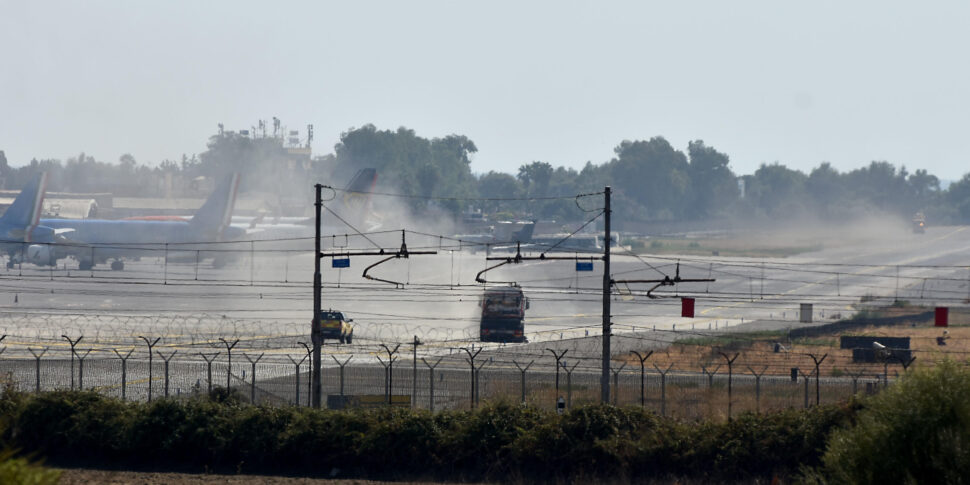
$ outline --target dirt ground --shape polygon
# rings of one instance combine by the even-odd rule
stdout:
[[[395,485],[429,485],[433,482],[383,482],[364,480],[337,480],[290,477],[248,475],[226,475],[117,471],[88,470],[84,469],[62,469],[60,485],[98,484],[115,485],[153,485],[172,484],[181,485],[214,484],[250,485],[261,484],[284,485],[373,485],[393,483]]]

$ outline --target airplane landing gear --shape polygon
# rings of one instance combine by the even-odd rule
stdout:
[[[122,261],[113,261],[111,264],[111,270],[116,271],[120,271],[124,269],[124,262]]]

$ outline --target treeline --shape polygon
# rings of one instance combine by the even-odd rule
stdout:
[[[875,161],[864,167],[842,173],[826,162],[806,173],[778,164],[764,164],[751,175],[738,175],[730,167],[730,157],[699,140],[690,142],[684,151],[676,148],[662,137],[618,143],[611,159],[598,163],[588,162],[580,171],[537,160],[521,165],[515,174],[493,171],[474,175],[470,163],[477,150],[475,143],[463,135],[427,139],[409,129],[379,130],[371,124],[343,132],[332,153],[305,159],[289,154],[277,138],[251,138],[228,132],[212,136],[204,153],[177,161],[164,160],[155,167],[137,163],[131,155],[123,155],[116,164],[99,161],[82,153],[66,160],[32,160],[24,167],[12,168],[0,151],[0,178],[5,188],[18,188],[34,173],[42,169],[51,172],[51,190],[78,192],[112,192],[118,195],[196,196],[194,181],[201,177],[220,177],[235,170],[244,173],[244,190],[255,190],[283,197],[310,197],[309,180],[319,180],[339,186],[358,168],[375,167],[384,188],[414,196],[454,198],[446,200],[409,199],[414,211],[444,210],[456,215],[470,206],[488,213],[506,212],[518,217],[575,219],[580,214],[573,200],[494,201],[472,202],[460,198],[547,198],[601,190],[606,185],[614,186],[616,215],[627,220],[699,220],[730,217],[781,219],[803,216],[840,220],[874,212],[896,214],[907,218],[922,210],[932,223],[970,223],[970,173],[944,190],[938,178],[924,170],[911,171],[884,161]]]

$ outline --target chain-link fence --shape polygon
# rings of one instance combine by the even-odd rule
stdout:
[[[0,359],[0,370],[10,385],[21,391],[38,392],[66,389],[87,389],[121,399],[143,401],[165,397],[185,398],[209,393],[214,387],[230,387],[245,401],[259,404],[308,406],[310,402],[310,369],[306,359],[283,362],[278,357],[234,353],[231,367],[223,352],[185,356],[160,354],[150,361],[120,352],[108,359],[103,352],[96,357],[80,353],[73,359],[34,351],[29,357]],[[393,366],[333,358],[322,374],[323,399],[330,407],[395,405],[437,410],[470,408],[488,400],[504,400],[555,409],[560,398],[564,408],[600,401],[600,372],[598,368],[561,366],[556,373],[556,364],[532,362],[508,366],[483,358],[474,365],[451,358],[428,361],[395,360]],[[697,372],[645,367],[643,371],[624,365],[610,370],[611,401],[618,405],[641,405],[659,414],[687,418],[795,408],[842,401],[857,392],[874,392],[892,382],[894,376],[867,374],[832,377],[809,375],[786,376],[757,374],[757,369],[728,372],[724,367]]]

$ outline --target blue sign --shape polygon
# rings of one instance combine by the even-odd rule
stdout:
[[[335,268],[349,268],[350,266],[350,259],[348,258],[344,258],[342,259],[333,259],[332,262],[332,267]]]
[[[577,260],[576,265],[576,271],[593,271],[593,262],[578,262]]]

